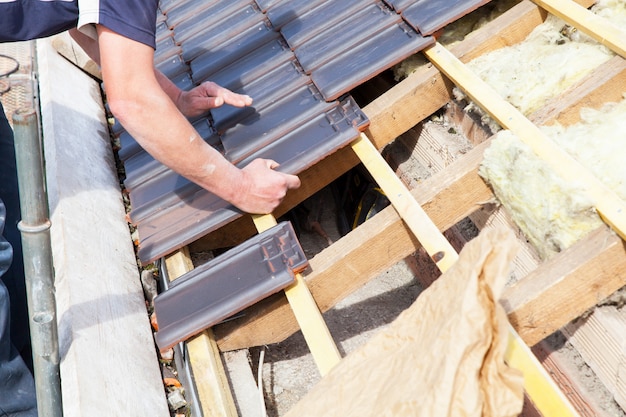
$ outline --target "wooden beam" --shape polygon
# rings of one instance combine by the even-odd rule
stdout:
[[[186,341],[189,362],[193,373],[193,377],[200,401],[200,406],[205,417],[237,417],[237,411],[219,351],[212,330],[208,329]],[[176,279],[194,268],[187,247],[185,247],[166,257],[165,264],[170,280]]]
[[[606,227],[602,227],[548,261],[544,262],[540,267],[518,282],[505,290],[502,302],[513,326],[517,328],[526,343],[532,346],[576,318],[626,284],[626,251],[623,241]]]
[[[528,117],[537,125],[551,124],[557,122],[565,126],[580,122],[580,110],[585,107],[596,107],[601,103],[621,101],[626,90],[626,59],[616,56],[593,71],[577,83],[565,91],[549,100],[544,106]]]
[[[324,376],[341,360],[341,356],[311,293],[310,292],[301,274],[297,272],[294,277],[294,283],[285,289],[284,293],[288,301],[315,362],[321,375]],[[269,229],[277,224],[275,219],[271,214],[265,215],[254,215],[253,219],[259,233]]]
[[[597,15],[571,0],[533,0],[533,2],[549,12],[559,17],[571,25],[582,31],[596,40],[600,43],[606,46],[622,57],[626,57],[626,31],[601,16]]]

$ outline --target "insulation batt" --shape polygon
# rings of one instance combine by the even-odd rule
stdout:
[[[582,79],[603,63],[615,56],[612,52],[589,37],[570,28],[560,18],[550,15],[543,24],[536,27],[523,42],[485,54],[468,63],[468,67],[524,115],[528,115],[542,107],[550,99]],[[456,91],[458,100],[464,97],[461,92]],[[477,111],[471,103],[466,110]],[[500,129],[488,122],[494,132]]]
[[[589,74],[596,68],[613,57],[614,53],[585,34],[569,26],[557,16],[549,15],[545,22],[534,29],[523,42],[487,53],[473,60],[467,64],[474,72],[504,98],[526,116],[540,108],[551,98],[570,87]],[[607,22],[621,28],[626,27],[626,0],[600,0],[591,8],[592,12],[607,19]],[[475,112],[480,115],[484,123],[495,133],[501,128],[478,107],[470,102],[465,110]],[[465,94],[456,88],[454,92],[458,101],[465,99]]]
[[[503,130],[495,136],[490,147],[486,151],[478,173],[491,185],[498,200],[506,207],[512,218],[535,247],[543,259],[547,259],[568,247],[602,224],[591,202],[580,190],[576,183],[568,183],[556,175],[546,163],[537,157],[531,149],[509,131]],[[600,110],[583,109],[579,123],[566,127],[556,125],[540,127],[542,131],[553,141],[588,169],[601,181],[622,199],[626,199],[626,134],[626,98],[618,103],[608,103]]]

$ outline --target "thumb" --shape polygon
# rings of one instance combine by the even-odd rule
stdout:
[[[275,161],[270,159],[266,159],[265,162],[267,168],[271,169],[275,169],[279,167],[281,165]]]

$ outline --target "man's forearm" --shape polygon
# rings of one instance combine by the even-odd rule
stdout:
[[[159,72],[154,70],[152,47],[130,40],[98,24],[99,55],[110,109],[116,118],[145,150],[162,163],[181,175],[229,202],[244,211],[252,213],[269,213],[282,201],[288,189],[297,188],[301,183],[296,176],[273,171],[277,165],[274,161],[258,159],[241,169],[232,164],[220,153],[204,141],[185,117],[201,114],[209,109],[225,103],[238,106],[251,105],[251,97],[236,94],[208,81],[184,93]]]

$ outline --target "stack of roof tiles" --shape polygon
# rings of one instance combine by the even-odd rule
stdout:
[[[352,89],[436,41],[431,35],[450,22],[488,2],[484,0],[229,0],[161,0],[157,26],[156,67],[182,89],[186,90],[209,79],[229,89],[254,97],[253,107],[240,109],[225,105],[191,121],[204,140],[219,150],[234,164],[242,167],[257,157],[275,159],[280,165],[279,171],[297,174],[355,139],[368,125],[367,118],[349,94]],[[235,219],[242,214],[231,205],[166,168],[142,150],[132,138],[118,126],[117,131],[121,136],[120,156],[126,167],[125,186],[130,194],[131,204],[130,221],[138,227],[140,261],[147,263],[164,256]]]

